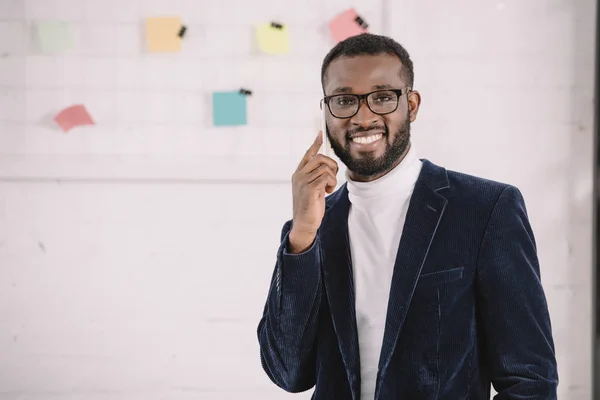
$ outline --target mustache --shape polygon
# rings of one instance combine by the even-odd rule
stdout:
[[[364,128],[366,127],[357,127],[353,129],[346,131],[346,138],[350,138],[351,136],[359,133],[371,131],[376,130],[385,132],[385,136],[387,136],[389,131],[388,130],[387,126],[383,125],[384,126],[372,125],[371,126]]]

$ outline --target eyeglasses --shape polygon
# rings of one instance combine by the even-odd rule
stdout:
[[[321,100],[321,109],[324,103],[327,105],[332,115],[337,118],[349,118],[357,114],[362,100],[366,98],[366,103],[369,109],[374,113],[380,115],[388,114],[393,112],[397,109],[400,96],[411,92],[411,86],[403,89],[391,89],[379,90],[364,94],[342,94],[326,96]]]

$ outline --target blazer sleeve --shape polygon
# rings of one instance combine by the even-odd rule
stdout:
[[[287,252],[289,231],[291,227],[291,220],[283,226],[280,246],[278,250],[276,263],[262,317],[258,325],[258,337],[262,367],[271,380],[282,389],[294,393],[305,391],[313,387],[316,382],[316,338],[318,319],[318,312],[322,295],[320,241],[318,236],[310,248],[301,254],[291,254]]]
[[[549,400],[557,398],[558,373],[547,302],[542,285],[535,241],[528,218],[524,200],[519,190],[512,186],[507,186],[500,195],[492,212],[479,250],[476,281],[478,319],[483,328],[484,356],[488,363],[492,383],[498,394],[494,399],[501,400],[524,399]]]

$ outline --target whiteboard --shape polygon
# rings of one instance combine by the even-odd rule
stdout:
[[[6,25],[15,37],[0,48],[0,79],[0,180],[256,180],[288,182],[297,163],[320,129],[319,101],[322,96],[320,73],[322,59],[334,44],[327,25],[332,17],[354,5],[346,1],[269,2],[265,7],[251,6],[244,0],[163,2],[143,1],[130,3],[122,13],[108,13],[91,0],[85,0],[66,8],[22,4],[24,19],[11,19]],[[147,53],[144,48],[144,19],[149,16],[180,15],[187,29],[180,53]],[[253,91],[247,99],[247,126],[214,127],[212,123],[212,93],[216,91],[238,91],[241,87]],[[57,54],[43,54],[37,42],[35,23],[47,19],[65,20],[70,23],[75,37],[74,48]],[[260,54],[255,39],[256,25],[270,21],[278,21],[289,26],[290,54]],[[78,127],[64,134],[52,119],[59,111],[73,104],[85,104],[95,122],[94,126]],[[372,32],[382,32],[382,0],[355,5]]]

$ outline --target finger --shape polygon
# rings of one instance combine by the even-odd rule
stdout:
[[[325,168],[320,171],[313,176],[308,183],[308,186],[316,187],[321,186],[325,187],[329,183],[333,183],[335,186],[336,178],[330,170]]]
[[[303,157],[300,162],[298,168],[299,169],[303,168],[314,156],[318,154],[318,151],[321,146],[323,142],[323,136],[321,131],[319,131],[319,133],[316,138]]]
[[[334,191],[337,185],[337,179],[334,177],[333,177],[327,181],[326,184],[325,191],[330,194]]]
[[[305,175],[306,179],[306,182],[309,184],[319,177],[324,173],[329,173],[333,176],[337,175],[336,174],[335,170],[334,170],[327,164],[323,163],[319,165],[313,170]]]
[[[302,172],[307,174],[313,171],[321,165],[326,165],[336,174],[338,173],[339,167],[336,161],[329,157],[322,154],[318,154],[311,160],[302,168]]]
[[[331,193],[336,185],[336,178],[329,173],[325,173],[312,182],[311,185],[318,193],[326,193],[324,192]]]

